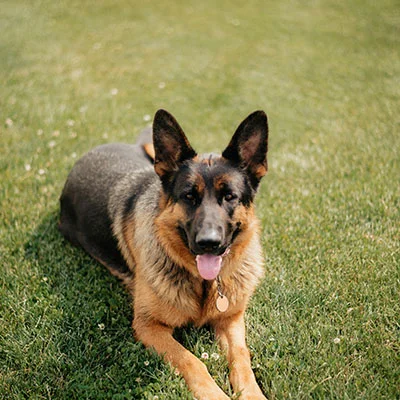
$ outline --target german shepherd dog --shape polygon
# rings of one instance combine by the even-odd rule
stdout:
[[[174,339],[173,329],[188,324],[201,326],[206,324],[214,328],[221,347],[225,350],[230,368],[230,379],[234,392],[240,394],[240,399],[265,399],[252,372],[249,352],[245,340],[244,313],[250,298],[263,274],[263,260],[259,237],[259,223],[255,215],[253,201],[260,181],[267,171],[268,124],[266,114],[262,111],[253,112],[240,124],[222,155],[211,154],[197,155],[174,117],[164,110],[159,110],[153,119],[153,145],[146,142],[146,131],[137,145],[113,144],[99,146],[88,153],[76,163],[69,175],[60,199],[61,213],[59,228],[63,235],[74,244],[80,246],[122,280],[132,295],[134,319],[132,325],[136,337],[147,347],[153,348],[181,373],[196,399],[229,399],[212,378],[203,363]]]

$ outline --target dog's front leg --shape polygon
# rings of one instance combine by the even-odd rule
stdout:
[[[160,323],[154,322],[143,321],[135,316],[133,326],[137,339],[141,341],[146,347],[152,347],[161,355],[175,367],[177,368],[184,378],[189,388],[197,399],[202,400],[224,400],[229,399],[217,385],[208,372],[206,366],[190,352],[175,340],[172,335],[172,328],[166,326]]]
[[[242,312],[236,315],[219,321],[215,325],[216,334],[222,347],[226,352],[230,369],[230,380],[235,393],[241,393],[240,400],[259,400],[266,399],[262,393],[255,379],[251,366],[250,354],[245,341],[245,331],[244,316]]]

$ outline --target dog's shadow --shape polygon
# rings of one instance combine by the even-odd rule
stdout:
[[[62,237],[57,228],[58,212],[54,211],[45,216],[39,225],[32,232],[25,245],[25,257],[38,268],[44,284],[48,286],[48,291],[52,304],[58,311],[52,325],[51,337],[58,354],[54,354],[52,358],[60,361],[56,369],[62,376],[57,380],[63,382],[59,389],[65,395],[77,398],[96,397],[96,392],[107,392],[107,396],[120,395],[135,398],[146,398],[146,393],[157,392],[163,385],[163,380],[170,382],[175,379],[177,387],[182,388],[182,383],[179,377],[174,377],[170,369],[155,352],[148,351],[134,339],[131,327],[132,318],[131,299],[117,278],[108,273],[107,269],[87,255],[82,249],[74,247]],[[209,329],[203,327],[200,331],[186,328],[177,330],[175,337],[187,348],[196,354],[212,350],[214,337]],[[54,388],[55,398],[58,391]]]

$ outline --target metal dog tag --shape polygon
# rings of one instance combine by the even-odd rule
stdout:
[[[229,307],[229,301],[227,297],[225,295],[219,294],[219,295],[216,301],[216,309],[222,313],[226,312]]]

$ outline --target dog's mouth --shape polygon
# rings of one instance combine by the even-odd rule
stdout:
[[[216,279],[220,272],[222,265],[223,257],[227,255],[230,251],[230,247],[227,247],[222,255],[216,255],[208,254],[196,255],[196,262],[198,271],[201,277],[206,280],[212,280]]]
[[[194,251],[190,245],[188,236],[185,229],[181,226],[179,226],[178,229],[179,234],[186,246],[195,257],[197,269],[201,277],[206,280],[212,280],[216,279],[220,272],[222,267],[222,262],[224,257],[229,254],[233,239],[239,234],[239,228],[233,233],[232,238],[229,244],[222,246],[217,250],[216,254],[206,253],[199,253]]]

